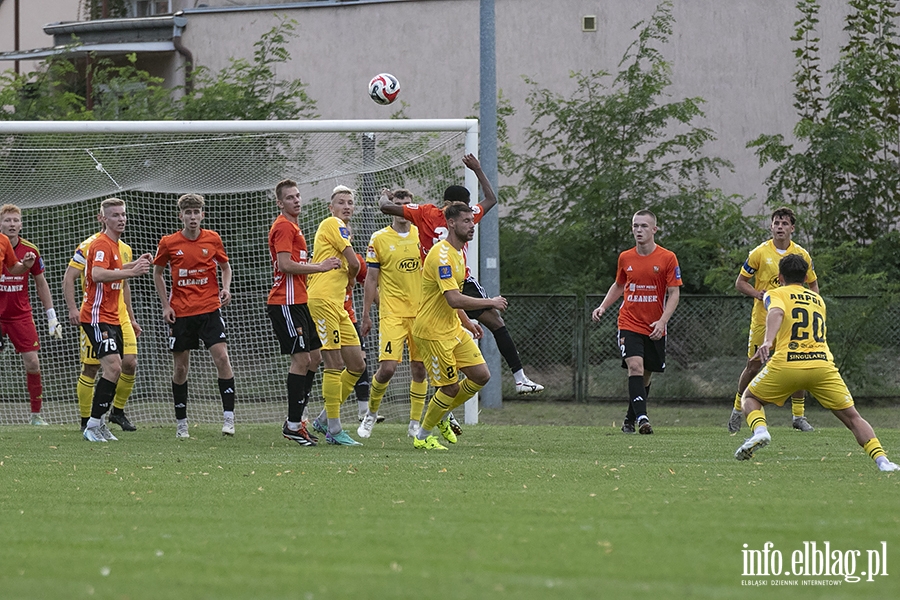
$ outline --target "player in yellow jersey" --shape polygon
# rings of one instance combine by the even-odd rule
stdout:
[[[68,311],[70,323],[80,328],[80,359],[82,370],[77,383],[77,395],[81,420],[81,427],[83,431],[90,415],[95,382],[100,363],[93,351],[90,343],[80,325],[80,311],[85,289],[85,281],[86,251],[90,245],[104,229],[101,221],[101,230],[84,240],[77,248],[65,271],[63,279],[63,292]],[[126,416],[124,408],[134,387],[137,364],[137,338],[143,330],[136,320],[132,309],[130,288],[126,279],[119,299],[119,315],[123,338],[123,353],[121,374],[118,381],[109,420],[119,425],[123,431],[133,431],[137,429]],[[131,247],[119,238],[118,244],[123,267],[127,268],[133,260]],[[76,302],[76,280],[80,280],[82,293]]]
[[[798,390],[809,390],[821,405],[830,410],[854,435],[858,443],[875,462],[881,471],[900,471],[900,466],[889,461],[871,426],[856,410],[852,397],[835,364],[826,340],[826,305],[818,294],[803,287],[803,282],[808,276],[809,263],[800,254],[788,254],[778,262],[780,286],[768,291],[763,300],[767,311],[764,337],[754,357],[765,365],[749,384],[742,397],[742,412],[754,434],[735,451],[736,460],[749,460],[755,451],[765,447],[772,440],[767,428],[763,404],[782,405],[788,396]]]
[[[367,413],[357,431],[360,437],[369,438],[377,418],[377,413],[390,381],[402,359],[404,343],[408,347],[411,373],[410,394],[410,420],[407,434],[412,437],[417,433],[427,394],[426,372],[422,358],[412,337],[412,331],[422,294],[421,268],[417,228],[404,218],[395,215],[390,226],[377,231],[371,236],[366,255],[368,270],[365,282],[361,332],[364,337],[372,330],[371,305],[376,301],[379,309],[379,366],[372,381]],[[399,189],[393,193],[393,202],[401,206],[411,202],[412,194],[407,190]]]
[[[365,367],[357,332],[344,306],[346,288],[355,281],[360,264],[350,242],[350,232],[345,222],[352,214],[354,192],[345,186],[337,186],[332,193],[330,204],[332,215],[322,221],[315,235],[313,250],[316,262],[322,262],[333,257],[341,260],[340,268],[308,276],[308,306],[321,343],[321,354],[324,365],[322,381],[322,392],[325,408],[313,422],[313,428],[326,436],[327,443],[338,445],[361,445],[343,431],[340,419],[341,404],[348,398]]]
[[[426,371],[432,383],[437,389],[427,409],[420,428],[413,440],[415,448],[424,449],[447,450],[430,431],[437,425],[444,438],[452,444],[457,440],[447,419],[447,413],[470,399],[489,381],[491,374],[476,343],[462,325],[457,310],[507,309],[507,300],[501,296],[490,298],[475,298],[461,293],[466,271],[463,250],[465,244],[473,238],[475,226],[472,208],[463,203],[452,203],[444,208],[448,232],[447,238],[435,244],[426,257],[423,269],[422,302],[413,327],[414,341],[424,359]],[[467,377],[459,383],[459,370]]]
[[[739,388],[735,397],[733,409],[728,424],[728,430],[732,433],[739,432],[742,422],[741,397],[748,384],[759,371],[762,365],[754,356],[764,337],[766,314],[763,299],[765,292],[779,286],[778,273],[778,264],[781,258],[789,254],[798,254],[804,258],[809,266],[806,281],[807,285],[815,292],[819,292],[817,278],[812,261],[807,251],[792,241],[796,220],[795,213],[789,208],[783,207],[773,211],[770,229],[773,237],[752,250],[742,267],[735,284],[736,289],[743,294],[754,299],[752,312],[747,354],[748,360],[739,380]],[[792,426],[801,431],[814,431],[805,416],[804,403],[805,392],[801,389],[796,392],[792,398]]]

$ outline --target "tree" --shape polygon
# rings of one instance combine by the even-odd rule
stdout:
[[[662,227],[659,239],[675,251],[689,251],[682,272],[690,274],[688,291],[704,291],[707,263],[721,261],[728,247],[746,242],[751,228],[740,216],[743,199],[731,198],[710,186],[707,178],[732,165],[723,159],[704,156],[703,146],[715,138],[712,130],[692,124],[703,115],[701,97],[667,102],[666,90],[671,84],[671,67],[658,48],[671,38],[673,21],[671,1],[658,4],[651,18],[634,26],[638,35],[619,63],[619,71],[614,77],[605,71],[571,73],[577,88],[568,98],[540,86],[533,79],[525,78],[532,88],[527,100],[533,119],[526,131],[526,152],[503,162],[507,174],[521,174],[520,199],[511,202],[513,209],[505,224],[513,227],[502,234],[506,264],[541,264],[554,257],[552,268],[527,278],[537,290],[598,291],[598,283],[613,278],[618,252],[633,245],[630,222],[634,212],[647,207],[656,212]],[[719,226],[724,220],[731,228],[724,239]],[[516,243],[511,248],[509,241],[522,238],[532,244]]]
[[[900,211],[900,171],[897,167],[900,151],[900,56],[895,25],[900,15],[893,0],[850,0],[845,29],[850,35],[836,63],[828,72],[832,79],[823,91],[818,57],[820,40],[816,34],[819,8],[818,0],[797,0],[799,15],[793,40],[799,43],[795,53],[799,63],[794,76],[795,90],[794,97],[799,119],[793,131],[798,149],[780,134],[761,135],[747,145],[755,149],[762,166],[771,163],[775,166],[767,180],[769,205],[791,204],[808,213],[814,225],[813,246],[828,247],[850,242],[864,245],[896,229]]]

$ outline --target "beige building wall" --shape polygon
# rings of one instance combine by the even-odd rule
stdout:
[[[78,10],[79,0],[19,0],[19,33],[20,39],[19,50],[23,50],[48,47],[53,45],[53,37],[44,33],[43,28],[48,22],[75,21],[79,19]],[[7,52],[15,50],[15,36],[14,15],[16,0],[1,0],[0,5],[0,52]],[[33,71],[39,63],[34,61],[20,61],[20,72]],[[0,62],[0,71],[14,68],[13,62]]]

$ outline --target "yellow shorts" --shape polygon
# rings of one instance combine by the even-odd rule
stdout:
[[[121,325],[123,340],[123,355],[137,355],[138,350],[135,332],[131,322],[128,321]],[[100,362],[95,353],[92,346],[83,329],[84,328],[80,328],[80,360],[82,364],[91,365],[99,365]]]
[[[752,358],[764,340],[765,332],[765,325],[764,321],[761,325],[751,322],[748,343],[747,355],[748,359]]]
[[[379,328],[379,361],[391,361],[402,362],[404,342],[408,345],[410,361],[422,362],[422,357],[413,338],[412,333],[415,317],[403,317],[385,316],[380,319]]]
[[[748,391],[762,402],[776,404],[781,407],[789,396],[799,390],[808,390],[824,408],[831,410],[842,410],[854,405],[852,397],[838,370],[833,363],[829,362],[819,366],[808,368],[795,368],[784,363],[766,364],[749,384]]]
[[[467,332],[460,327],[454,338],[447,340],[427,340],[420,338],[414,339],[423,357],[427,373],[432,385],[441,388],[458,382],[458,370],[464,368],[486,363],[476,343]]]
[[[327,300],[310,298],[307,304],[322,345],[321,350],[335,350],[348,346],[360,346],[360,341],[355,328],[349,316],[342,303],[331,302]]]

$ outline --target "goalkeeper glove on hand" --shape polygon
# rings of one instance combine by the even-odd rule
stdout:
[[[48,330],[49,334],[52,338],[61,339],[63,334],[62,327],[57,317],[55,310],[52,308],[46,311],[48,326]]]

